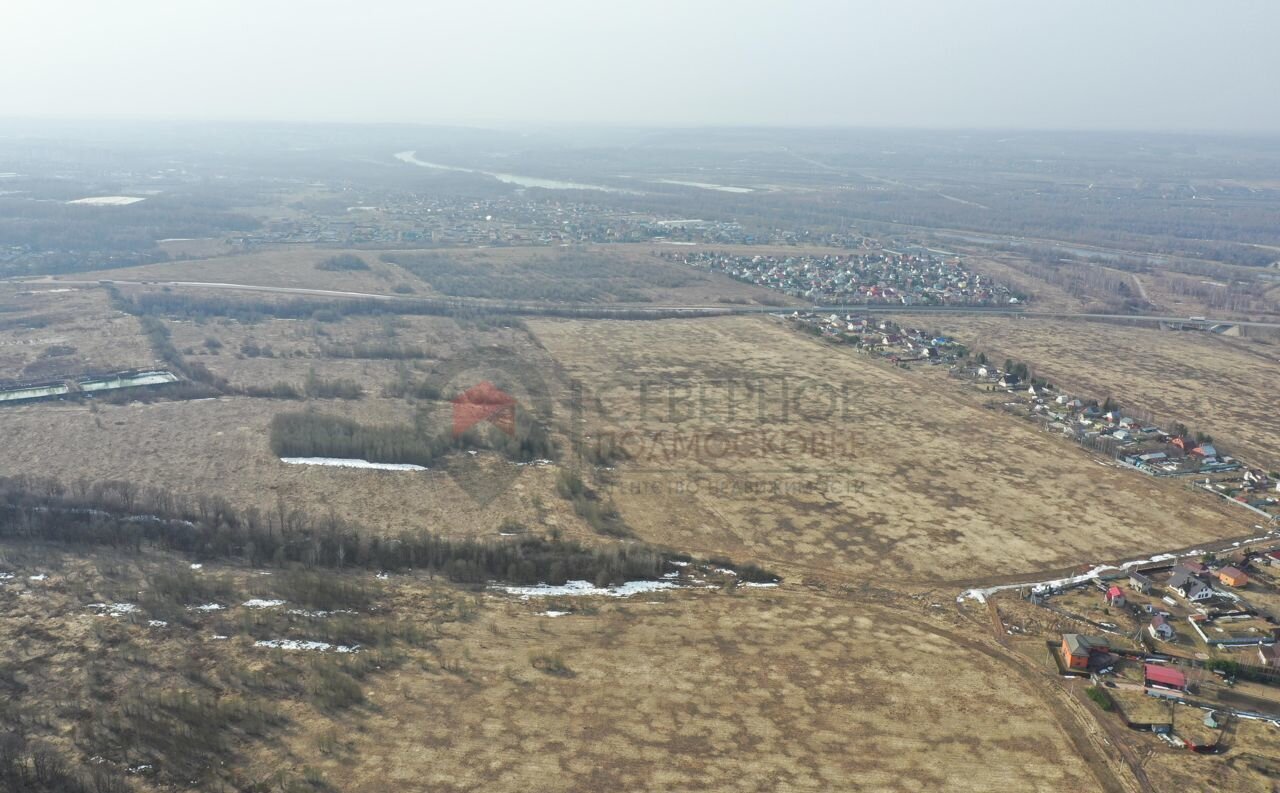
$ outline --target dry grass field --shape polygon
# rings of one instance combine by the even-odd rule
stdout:
[[[112,308],[104,290],[4,284],[0,288],[0,381],[26,381],[93,371],[113,371],[150,366],[155,360],[141,332],[137,319]]]
[[[581,275],[575,276],[556,269],[554,279],[567,297],[583,287],[603,287],[603,293],[586,301],[673,305],[720,305],[726,302],[783,304],[796,302],[774,291],[745,284],[719,274],[706,273],[661,260],[657,254],[682,250],[673,246],[628,244],[607,246],[589,245],[567,249],[542,246],[393,251],[389,257],[441,256],[456,264],[490,294],[500,294],[504,287],[538,278],[547,263],[569,255],[581,260]],[[95,272],[97,278],[122,281],[185,281],[360,292],[411,297],[454,294],[456,290],[437,288],[405,268],[382,261],[380,250],[344,250],[310,247],[283,247]],[[368,266],[369,270],[331,271],[317,269],[317,263],[342,252],[358,255]],[[740,252],[794,254],[796,248],[738,247]],[[606,270],[630,272],[626,277],[604,276],[591,272],[593,260]],[[610,297],[610,288],[622,291]],[[829,249],[811,249],[820,253]]]
[[[270,512],[281,502],[315,515],[330,515],[388,532],[425,528],[447,535],[494,535],[505,518],[531,525],[561,525],[570,533],[586,532],[553,492],[555,470],[534,466],[520,467],[512,486],[489,503],[478,502],[448,470],[449,465],[468,463],[458,476],[485,478],[490,466],[507,473],[515,465],[491,454],[422,472],[394,472],[284,464],[270,451],[268,426],[275,413],[301,409],[298,403],[238,397],[222,397],[209,400],[93,407],[46,404],[7,408],[1,417],[6,440],[0,475],[30,474],[53,477],[65,482],[124,480],[162,488],[182,496],[221,495],[234,504]],[[320,413],[351,418],[373,425],[409,425],[413,410],[401,401],[368,398],[356,401],[314,399],[306,405]],[[544,494],[541,511],[532,501],[533,494]]]
[[[985,407],[986,398],[934,373],[906,371],[805,337],[768,318],[725,318],[712,320],[632,323],[532,321],[533,332],[588,392],[602,394],[604,408],[586,412],[589,429],[604,433],[637,433],[624,443],[634,454],[613,473],[615,498],[640,536],[648,540],[848,578],[869,576],[924,582],[1000,576],[1118,558],[1247,532],[1250,521],[1177,485],[1104,467],[1077,448]],[[672,435],[683,433],[683,444],[716,433],[747,438],[742,445],[701,455],[686,448],[671,455]],[[849,439],[849,454],[804,446],[799,440],[814,435]],[[759,378],[764,401],[730,395],[728,384]],[[748,443],[765,431],[791,443],[762,447]],[[668,410],[671,393],[679,400],[675,411]],[[643,393],[649,410],[636,407]]]
[[[1124,404],[1211,434],[1223,447],[1254,464],[1274,470],[1280,468],[1280,413],[1275,389],[1280,381],[1280,343],[1266,339],[1224,338],[1204,333],[1165,331],[1149,328],[1087,322],[976,317],[938,317],[914,318],[960,339],[998,364],[1008,358],[1027,363],[1036,373],[1070,392],[1102,399],[1109,395]]]
[[[200,258],[100,271],[94,275],[102,279],[129,281],[180,281],[230,283],[260,286],[303,288],[390,294],[396,285],[407,284],[418,292],[427,293],[427,286],[400,269],[381,262],[376,251],[353,251],[367,263],[369,270],[333,271],[317,269],[317,264],[341,252],[333,249],[291,246],[206,258]]]
[[[232,385],[218,398],[125,403],[45,402],[0,408],[5,447],[0,476],[35,474],[66,482],[124,480],[187,497],[219,495],[241,509],[291,509],[348,520],[381,534],[425,528],[443,535],[493,537],[517,523],[536,535],[561,534],[596,545],[624,542],[596,534],[560,491],[562,470],[577,470],[641,540],[690,553],[760,563],[786,577],[778,588],[707,586],[633,596],[538,599],[474,592],[421,574],[319,573],[372,592],[354,620],[418,629],[391,642],[395,659],[356,672],[354,705],[326,708],[331,657],[255,647],[267,630],[333,632],[326,616],[183,612],[164,627],[149,624],[160,612],[117,618],[96,614],[88,603],[129,598],[152,604],[159,571],[190,567],[185,557],[0,544],[0,688],[17,679],[45,713],[22,715],[48,742],[85,763],[96,753],[123,769],[143,759],[104,751],[76,720],[108,712],[124,701],[104,692],[185,689],[265,703],[281,718],[258,730],[227,728],[237,778],[288,790],[590,791],[611,790],[1139,790],[1106,730],[1043,660],[1043,640],[994,638],[987,609],[954,603],[960,584],[1117,559],[1247,533],[1252,521],[1200,493],[1116,469],[987,405],[992,398],[932,370],[907,370],[814,340],[767,316],[653,321],[526,320],[524,327],[441,317],[350,316],[332,320],[163,319],[174,348]],[[392,397],[391,383],[471,376],[488,368],[527,375],[523,386],[551,403],[548,428],[563,450],[560,464],[517,466],[494,452],[452,453],[423,473],[287,465],[270,450],[270,424],[280,412],[313,411],[376,426],[410,426],[420,412],[433,427],[448,428],[450,404],[437,396]],[[103,289],[10,296],[23,314],[54,317],[46,328],[11,327],[0,334],[62,333],[87,363],[115,352],[125,367],[154,359],[135,317],[114,312]],[[1238,749],[1220,759],[1151,754],[1146,765],[1155,790],[1174,789],[1190,768],[1236,790],[1265,790],[1269,727],[1241,725]],[[236,596],[293,599],[287,573],[207,560],[193,575],[219,577]],[[318,378],[357,380],[365,389],[361,399],[272,399],[243,396],[244,388],[306,383],[313,371]],[[1266,410],[1260,381],[1240,380],[1237,423]],[[619,440],[627,458],[579,460],[573,452]],[[300,253],[273,278],[348,275],[314,271]],[[169,789],[150,769],[128,775],[138,791]],[[470,485],[512,477],[491,501],[477,500]],[[421,351],[399,361],[370,352],[390,346]],[[26,367],[37,344],[22,344],[9,366]],[[1161,333],[1156,340],[1182,345],[1188,337]],[[1205,356],[1208,372],[1231,372]]]
[[[783,590],[665,594],[591,605],[587,611],[559,617],[542,616],[546,602],[489,598],[474,622],[439,644],[439,652],[461,664],[451,675],[404,665],[370,696],[372,713],[347,738],[347,753],[315,761],[311,748],[330,726],[322,720],[288,735],[285,751],[297,764],[314,764],[340,790],[428,789],[435,791],[582,791],[621,790],[860,791],[1097,789],[1098,785],[1032,686],[1008,677],[1001,665],[929,630],[913,627],[879,607]],[[550,675],[532,667],[530,655],[558,655],[567,670]],[[908,669],[899,646],[912,645]]]

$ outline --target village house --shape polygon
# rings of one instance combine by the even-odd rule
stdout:
[[[1190,454],[1191,456],[1200,458],[1205,463],[1214,462],[1217,458],[1216,448],[1210,444],[1203,444],[1191,449]]]
[[[1247,585],[1249,579],[1246,573],[1233,566],[1228,566],[1218,570],[1218,578],[1225,585],[1233,587],[1243,587]]]
[[[1152,637],[1160,641],[1171,641],[1175,635],[1175,631],[1172,625],[1164,615],[1156,615],[1151,620],[1148,627],[1148,631]]]
[[[1168,582],[1169,588],[1187,600],[1193,602],[1204,601],[1214,596],[1214,590],[1185,567],[1176,568]]]
[[[1113,585],[1107,589],[1104,597],[1105,601],[1111,606],[1120,607],[1124,606],[1126,602],[1125,595],[1119,586]]]
[[[1068,669],[1087,670],[1090,664],[1090,660],[1096,655],[1108,653],[1110,648],[1105,639],[1079,634],[1069,633],[1063,635],[1061,650],[1062,659]]]
[[[1019,377],[1010,373],[1004,373],[998,383],[998,385],[1003,388],[1016,388],[1021,382]]]
[[[1137,572],[1132,572],[1129,576],[1129,587],[1133,590],[1143,594],[1149,594],[1153,587],[1153,581],[1149,578],[1141,573]]]
[[[1272,644],[1268,645],[1260,645],[1258,648],[1258,654],[1261,665],[1274,669],[1280,669],[1280,645]]]

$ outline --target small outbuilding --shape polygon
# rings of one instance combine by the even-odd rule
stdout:
[[[1177,669],[1163,665],[1147,663],[1144,667],[1144,684],[1149,688],[1157,688],[1180,691],[1185,691],[1187,686],[1186,675]]]

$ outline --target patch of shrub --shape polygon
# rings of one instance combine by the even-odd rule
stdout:
[[[357,255],[349,253],[342,253],[322,260],[316,264],[316,269],[324,271],[355,271],[368,270],[369,266],[364,259]]]

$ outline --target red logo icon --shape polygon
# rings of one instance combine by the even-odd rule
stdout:
[[[489,422],[510,436],[515,436],[515,415],[516,399],[503,391],[491,382],[483,381],[466,390],[452,400],[453,436],[457,438],[479,423]]]

